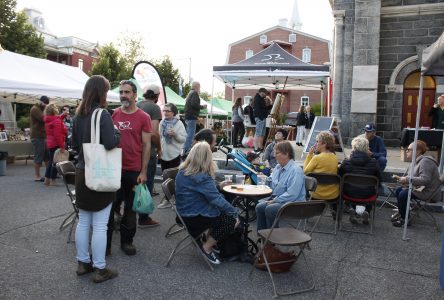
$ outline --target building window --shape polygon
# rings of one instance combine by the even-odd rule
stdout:
[[[301,106],[305,106],[309,105],[309,97],[307,96],[302,96],[301,99]]]
[[[251,99],[252,99],[252,96],[244,96],[243,99],[243,105],[247,105],[249,104]]]
[[[247,59],[253,56],[253,50],[249,49],[250,50],[246,50],[245,55],[245,59]]]
[[[296,41],[296,35],[295,33],[291,33],[290,35],[289,33],[289,42],[291,43],[295,43]]]
[[[83,70],[83,59],[78,59],[78,68],[82,70]]]
[[[260,38],[260,44],[266,44],[267,42],[267,36],[265,35],[261,35]]]
[[[309,48],[305,48],[304,50],[303,48],[302,57],[302,61],[307,63],[311,62],[311,49]]]

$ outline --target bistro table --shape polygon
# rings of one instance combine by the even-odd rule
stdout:
[[[263,185],[248,185],[235,184],[231,185],[223,186],[223,190],[228,193],[233,194],[237,196],[235,200],[233,200],[233,205],[236,206],[235,202],[239,203],[244,209],[246,215],[242,218],[244,229],[243,233],[244,235],[244,240],[247,241],[248,252],[252,255],[255,255],[258,249],[256,243],[248,237],[249,231],[249,222],[250,218],[249,213],[249,207],[256,204],[257,199],[264,198],[272,194],[272,189],[267,186]]]

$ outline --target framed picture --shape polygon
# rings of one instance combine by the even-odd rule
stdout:
[[[0,132],[0,141],[8,141],[8,138],[6,132]]]

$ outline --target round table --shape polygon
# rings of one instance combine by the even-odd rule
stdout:
[[[250,219],[249,210],[251,207],[253,210],[256,204],[255,200],[269,196],[272,194],[272,189],[267,186],[248,185],[236,184],[232,184],[223,187],[223,191],[232,194],[237,195],[236,199],[233,200],[233,206],[238,207],[245,211],[245,218],[243,218],[244,232],[244,240],[247,241],[248,252],[253,256],[256,254],[258,248],[255,242],[248,237],[249,231],[249,223]]]

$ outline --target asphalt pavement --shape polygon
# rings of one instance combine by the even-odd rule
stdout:
[[[7,166],[6,175],[0,178],[0,299],[272,299],[272,288],[267,272],[256,270],[249,276],[251,265],[239,262],[227,262],[215,267],[213,273],[190,246],[176,256],[170,267],[164,267],[169,254],[182,235],[178,234],[168,238],[163,237],[174,220],[174,212],[170,209],[156,209],[152,217],[160,222],[160,226],[147,229],[138,229],[134,242],[138,251],[135,256],[128,257],[120,249],[118,232],[114,237],[111,256],[107,258],[107,265],[120,271],[118,278],[99,284],[94,284],[89,275],[76,277],[75,243],[66,243],[68,230],[59,231],[59,226],[64,218],[72,209],[61,181],[59,187],[46,187],[42,183],[33,181],[32,163],[25,165],[23,160]],[[424,214],[409,228],[407,241],[402,240],[402,229],[393,227],[389,221],[392,210],[386,207],[377,210],[373,236],[342,231],[335,235],[314,233],[310,251],[306,252],[316,280],[316,290],[296,296],[281,297],[285,299],[444,299],[444,292],[439,287],[439,268],[441,252],[441,233],[437,231],[428,217]],[[285,288],[303,285],[308,277],[308,271],[300,259],[292,268],[291,272],[277,275],[281,287]],[[321,221],[321,228],[329,229],[332,225],[332,218],[326,218]],[[444,213],[434,213],[440,224],[444,225]],[[396,166],[389,164],[389,168],[404,169],[405,165]],[[219,153],[214,156],[223,161],[224,155]],[[160,202],[162,195],[154,197],[156,204]],[[344,225],[351,226],[345,214]],[[160,185],[156,182],[156,190],[161,191]]]

